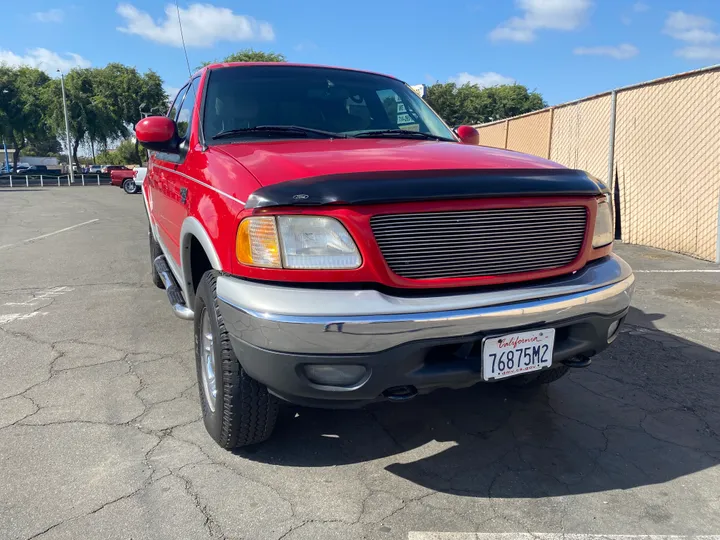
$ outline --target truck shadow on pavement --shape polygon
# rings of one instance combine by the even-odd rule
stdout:
[[[321,467],[379,461],[386,471],[429,489],[466,496],[528,498],[587,493],[659,484],[720,464],[720,405],[717,398],[720,385],[720,353],[658,330],[651,323],[660,317],[633,309],[628,319],[644,326],[627,325],[614,345],[596,358],[589,368],[578,370],[546,388],[530,391],[513,390],[501,384],[482,384],[460,391],[438,391],[403,404],[384,403],[353,411],[333,411],[286,407],[271,441],[257,448],[236,452],[244,458],[282,466]]]

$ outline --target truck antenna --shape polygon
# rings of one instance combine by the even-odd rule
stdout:
[[[179,0],[175,0],[176,9],[179,26],[182,44],[185,56],[188,71],[191,78],[193,74],[190,65],[186,47],[184,37],[178,1]]]

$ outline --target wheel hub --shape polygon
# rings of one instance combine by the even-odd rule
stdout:
[[[200,342],[201,348],[200,352],[201,356],[201,373],[202,383],[207,404],[211,411],[215,412],[216,407],[217,387],[215,368],[214,340],[207,310],[203,310],[201,317],[201,337]]]

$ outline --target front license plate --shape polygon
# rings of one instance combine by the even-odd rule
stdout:
[[[483,380],[496,380],[543,369],[549,367],[552,363],[555,329],[550,328],[535,331],[523,332],[485,338],[482,344],[482,354]]]

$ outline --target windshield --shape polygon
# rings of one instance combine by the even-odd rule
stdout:
[[[338,69],[285,66],[246,66],[213,70],[209,77],[203,124],[205,140],[210,142],[218,133],[270,125],[298,126],[348,135],[379,130],[399,130],[419,132],[453,140],[452,133],[424,102],[405,84],[390,77]],[[243,132],[215,143],[226,143],[237,139],[250,140],[268,137],[254,132]],[[288,133],[278,133],[276,137],[289,137]]]

